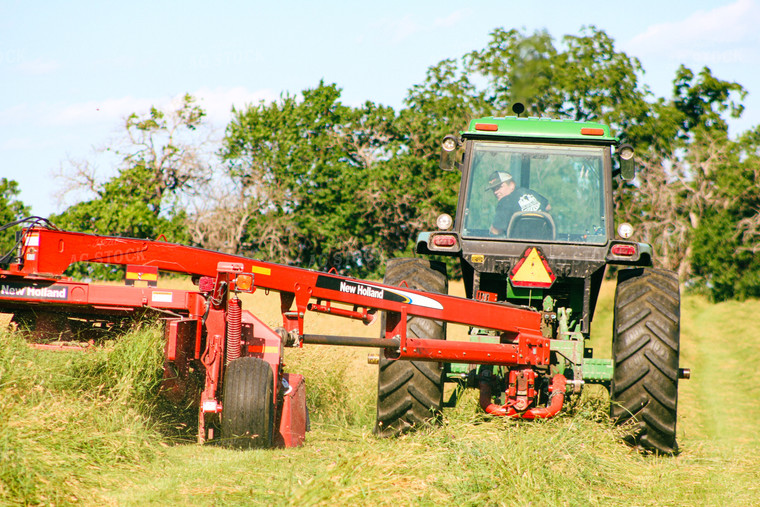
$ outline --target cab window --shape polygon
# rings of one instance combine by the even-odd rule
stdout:
[[[469,179],[464,210],[462,235],[466,237],[483,238],[498,237],[519,240],[539,240],[601,244],[606,242],[604,186],[604,166],[605,148],[589,146],[566,146],[531,144],[512,144],[501,142],[474,141],[470,161]],[[517,194],[512,196],[508,207],[506,201],[500,205],[498,197],[511,190],[524,198],[519,200]],[[546,205],[539,208],[535,206],[521,208],[519,202],[536,202],[536,198]],[[506,185],[497,192],[494,186],[504,181]]]

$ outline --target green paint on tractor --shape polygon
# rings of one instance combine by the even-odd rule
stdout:
[[[580,122],[531,117],[527,118],[511,117],[484,117],[471,120],[467,130],[461,133],[466,136],[474,135],[490,137],[494,136],[499,137],[507,136],[521,138],[546,139],[561,139],[591,142],[602,142],[615,145],[619,140],[611,135],[609,126],[603,124],[591,122]]]

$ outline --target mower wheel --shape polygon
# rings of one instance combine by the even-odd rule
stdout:
[[[675,273],[659,269],[639,268],[623,270],[619,273],[615,300],[613,334],[614,371],[610,389],[611,403],[611,415],[616,424],[632,423],[632,431],[625,438],[628,443],[643,450],[663,454],[677,453],[676,433],[679,362],[680,302],[678,278]]]
[[[272,448],[275,410],[273,399],[273,374],[271,366],[261,358],[243,357],[234,360],[227,366],[224,377],[223,404],[221,423],[222,443],[229,447],[245,449],[254,448]]]
[[[441,363],[420,361],[392,360],[385,358],[383,348],[380,352],[378,380],[377,413],[375,434],[379,436],[394,436],[424,424],[437,421],[440,415],[443,395],[443,368]],[[389,285],[398,285],[404,281],[411,289],[447,294],[448,289],[445,263],[419,258],[396,258],[389,261],[386,267],[384,282]],[[445,339],[446,328],[444,322],[410,316],[407,321],[407,336],[428,339]],[[383,318],[382,334],[385,327]]]

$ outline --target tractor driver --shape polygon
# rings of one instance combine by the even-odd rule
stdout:
[[[513,213],[529,211],[550,211],[551,207],[547,198],[535,191],[522,187],[518,188],[510,173],[498,171],[494,171],[489,178],[487,189],[493,191],[498,200],[495,215],[490,230],[491,234],[495,236],[505,234]]]

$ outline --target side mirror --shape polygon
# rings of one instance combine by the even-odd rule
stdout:
[[[618,149],[620,160],[620,172],[622,179],[630,181],[635,177],[634,152],[633,147],[629,144],[623,144]]]
[[[456,136],[452,135],[448,135],[443,138],[441,145],[441,150],[439,166],[442,170],[446,171],[461,170],[461,166],[458,157],[459,152],[458,149],[461,145]]]

